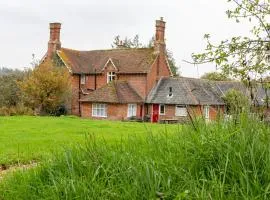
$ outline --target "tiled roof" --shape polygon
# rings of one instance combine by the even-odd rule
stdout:
[[[141,103],[144,101],[143,100],[137,93],[129,84],[127,81],[113,81],[108,84],[90,93],[86,96],[85,96],[80,100],[83,102],[94,102],[113,103]]]
[[[177,104],[190,105],[224,105],[225,103],[222,98],[230,89],[234,89],[241,92],[250,99],[250,92],[246,86],[242,82],[234,81],[212,81],[201,79],[180,77],[178,78],[162,78],[149,94],[147,98],[147,103]],[[266,96],[265,91],[259,84],[257,88],[253,88],[253,91],[256,105],[260,106],[265,105],[265,100]],[[169,93],[169,87],[171,87],[173,91],[173,94],[170,98]],[[270,96],[270,92],[268,90],[268,96]]]
[[[219,94],[220,94],[215,85],[210,81],[199,79],[179,77],[180,78],[162,78],[154,89],[150,93],[147,98],[147,103],[154,103],[171,104],[194,105],[224,105],[224,102]],[[170,86],[172,89],[172,96],[169,96],[169,90]]]
[[[268,88],[265,92],[265,89],[263,87],[259,87],[255,89],[255,93],[256,105],[263,106],[267,105],[266,104],[266,91],[269,98],[270,96],[270,91]]]
[[[242,82],[236,81],[217,81],[213,82],[215,83],[217,87],[220,90],[221,94],[219,95],[224,96],[230,89],[234,89],[242,92],[244,95],[249,96],[249,92],[247,88]]]
[[[244,83],[235,81],[218,81],[214,83],[217,85],[218,89],[220,89],[221,93],[220,95],[225,95],[228,90],[233,89],[240,91],[246,96],[250,99],[250,90],[246,87]],[[257,86],[252,89],[254,97],[255,103],[257,106],[261,106],[265,105],[266,95],[265,91],[266,93],[267,91],[268,96],[270,96],[270,92],[269,89],[266,91],[264,89],[261,85],[262,84],[257,84]]]
[[[139,48],[135,49],[133,48],[115,49],[105,50],[83,51],[79,51],[65,48],[61,48],[61,50],[57,52],[60,57],[71,71],[76,74],[82,74],[80,73],[90,74],[95,73],[95,68],[97,73],[102,72],[104,66],[109,59],[111,59],[113,63],[116,67],[118,69],[118,73],[147,73],[149,70],[156,56],[153,48]]]

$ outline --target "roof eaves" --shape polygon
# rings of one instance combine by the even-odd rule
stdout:
[[[40,61],[40,64],[44,62],[48,55],[47,51],[46,53],[42,58]]]
[[[167,67],[169,70],[171,78],[173,75],[172,70],[171,72],[171,67],[170,67],[167,55],[165,55],[166,65],[167,63]]]
[[[158,58],[159,55],[157,54],[152,54],[156,57],[155,58],[152,63],[150,67],[146,72],[147,73],[148,73],[152,70],[153,66]]]
[[[149,72],[145,71],[140,71],[142,72],[115,72],[118,74],[146,74]]]
[[[70,73],[73,73],[71,67],[67,64],[67,60],[66,62],[65,60],[62,56],[64,55],[61,55],[65,53],[63,52],[58,50],[57,52],[56,50],[56,53],[61,60],[64,64]]]

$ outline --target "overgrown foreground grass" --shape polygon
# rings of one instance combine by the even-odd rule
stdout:
[[[19,172],[3,181],[0,186],[0,199],[133,199],[155,199],[161,197],[165,199],[270,199],[270,128],[260,122],[242,118],[240,124],[236,125],[229,123],[218,123],[207,125],[202,123],[196,124],[197,131],[191,126],[187,126],[178,134],[169,136],[165,134],[157,135],[148,134],[146,139],[131,137],[126,141],[115,144],[109,144],[105,141],[99,141],[90,135],[86,146],[76,147],[72,149],[66,149],[64,153],[58,154],[51,160],[34,169],[24,172]]]

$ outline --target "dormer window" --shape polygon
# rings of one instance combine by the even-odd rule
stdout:
[[[169,87],[169,92],[168,96],[171,97],[173,96],[173,92],[172,87]]]
[[[107,75],[107,83],[111,82],[111,81],[115,80],[116,76],[115,72],[108,72]]]
[[[81,84],[85,84],[86,80],[86,78],[85,74],[81,74],[80,78],[80,82]]]

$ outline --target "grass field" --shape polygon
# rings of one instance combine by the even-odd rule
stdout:
[[[30,200],[43,199],[51,200],[60,199],[108,199],[112,200],[127,199],[132,200],[143,199],[147,200],[162,199],[171,199],[175,200],[186,199],[219,199],[223,200],[246,199],[270,199],[270,126],[265,124],[254,117],[250,118],[244,115],[236,121],[220,121],[208,124],[200,120],[191,125],[182,126],[180,131],[175,134],[171,134],[178,126],[167,126],[167,132],[163,125],[153,125],[147,124],[148,128],[153,129],[152,133],[146,134],[144,124],[131,123],[88,121],[77,119],[62,119],[70,122],[64,125],[80,122],[84,122],[89,125],[98,126],[103,123],[109,125],[115,133],[97,128],[88,130],[96,130],[94,136],[108,136],[109,140],[100,140],[100,137],[87,136],[85,144],[66,148],[62,151],[56,151],[49,159],[45,159],[38,166],[26,171],[18,171],[13,174],[8,174],[0,183],[0,199],[6,200],[13,199],[26,199]],[[119,139],[121,134],[130,135],[123,140]],[[39,121],[51,121],[51,118],[37,119]],[[24,118],[23,120],[30,121],[36,118]],[[72,138],[66,141],[72,142]]]
[[[109,142],[115,142],[113,141],[124,139],[130,136],[146,136],[148,131],[154,134],[162,132],[166,130],[169,132],[176,132],[179,126],[173,125],[168,126],[156,124],[151,124],[107,121],[91,120],[74,117],[47,117],[15,116],[13,117],[0,117],[0,164],[9,164],[17,162],[27,162],[33,160],[39,160],[51,154],[51,152],[55,152],[61,150],[70,145],[74,145],[77,143],[85,143],[85,137],[89,134],[95,135],[96,138],[103,139]]]

